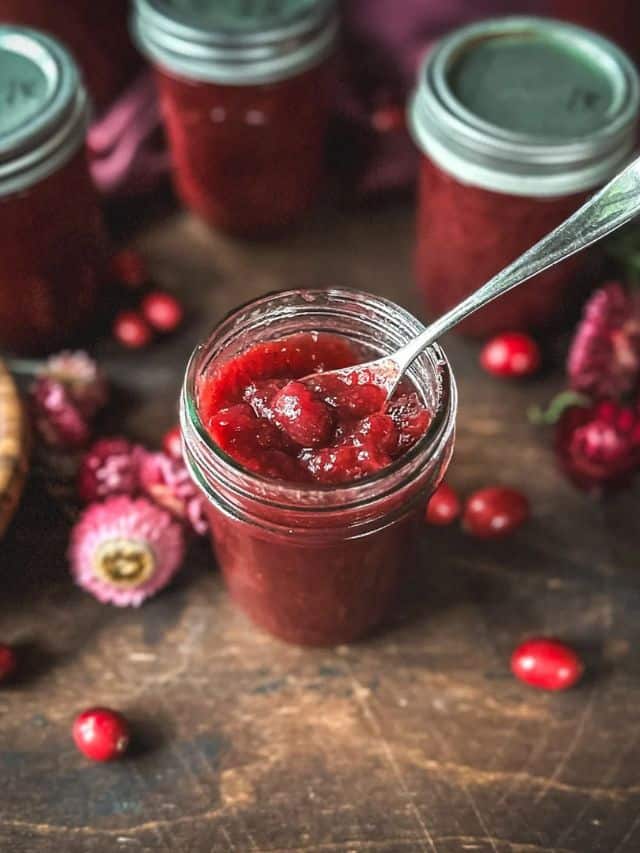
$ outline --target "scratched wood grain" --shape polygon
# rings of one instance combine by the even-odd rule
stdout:
[[[19,682],[0,691],[0,768],[3,782],[0,851],[64,853],[259,851],[485,853],[636,853],[640,848],[639,722],[640,690],[637,492],[600,504],[572,490],[555,471],[546,436],[526,423],[526,404],[547,399],[561,382],[558,367],[525,386],[499,383],[481,375],[475,346],[451,338],[446,344],[459,379],[461,402],[458,445],[450,480],[465,491],[496,480],[527,489],[535,509],[532,522],[509,542],[479,545],[456,530],[425,530],[415,578],[387,628],[367,643],[314,652],[288,647],[254,630],[229,602],[204,544],[194,546],[185,570],[171,589],[137,612],[103,607],[70,585],[65,566],[66,521],[31,487],[0,554],[2,566],[1,636],[20,645],[24,665]],[[357,212],[321,213],[288,241],[253,246],[210,235],[189,217],[176,213],[139,226],[138,239],[159,282],[184,296],[190,319],[181,335],[157,345],[147,358],[127,355],[105,342],[99,352],[116,384],[128,432],[154,442],[174,420],[174,403],[185,357],[211,324],[241,300],[279,287],[344,284],[369,289],[415,307],[410,282],[412,219],[408,204]],[[589,662],[589,676],[579,689],[557,696],[534,692],[509,676],[508,653],[523,635],[555,632],[575,643]],[[134,720],[135,754],[114,766],[92,766],[75,751],[68,733],[75,711],[94,702],[116,706]],[[104,428],[122,430],[120,415]]]

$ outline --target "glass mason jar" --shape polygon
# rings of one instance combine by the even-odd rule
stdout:
[[[337,22],[334,0],[283,0],[239,4],[233,0],[222,0],[205,8],[193,0],[136,0],[132,29],[139,46],[155,65],[162,110],[172,152],[174,184],[184,204],[213,226],[242,235],[257,235],[276,231],[298,219],[314,199],[322,178],[324,141],[330,105],[332,70],[330,58],[336,40]]]
[[[434,346],[414,363],[408,375],[434,417],[428,432],[403,456],[378,474],[346,485],[295,484],[269,479],[246,470],[212,442],[199,416],[197,401],[199,383],[211,368],[261,341],[312,330],[338,334],[381,353],[393,351],[424,328],[416,318],[387,300],[361,292],[337,289],[325,291],[289,291],[261,298],[233,312],[216,327],[209,339],[195,350],[188,366],[181,396],[181,419],[185,456],[193,478],[207,498],[214,550],[231,596],[257,625],[290,642],[312,645],[328,645],[356,640],[380,623],[387,614],[401,582],[415,564],[414,548],[423,522],[427,499],[445,474],[453,449],[457,394],[450,367],[440,347]]]
[[[634,147],[639,105],[638,75],[631,61],[613,44],[582,28],[546,19],[519,17],[490,20],[459,29],[441,41],[425,59],[409,109],[409,121],[421,155],[417,228],[416,277],[430,315],[440,315],[464,298],[561,222],[591,194],[626,164]],[[457,328],[478,337],[506,330],[536,329],[557,321],[567,303],[571,280],[585,255],[576,255],[473,315]]]
[[[55,37],[69,48],[81,69],[93,102],[100,108],[107,106],[121,91],[140,62],[139,57],[128,33],[127,20],[128,0],[110,0],[104,3],[93,0],[65,0],[63,4],[45,0],[0,0],[0,21],[35,28]]]
[[[32,29],[0,26],[0,270],[0,348],[27,353],[45,352],[62,345],[86,322],[95,306],[106,252],[106,238],[96,193],[90,178],[85,157],[84,142],[89,113],[87,96],[72,58],[56,41]]]

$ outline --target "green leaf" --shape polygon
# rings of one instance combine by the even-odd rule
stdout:
[[[568,409],[574,407],[580,407],[585,408],[591,405],[592,401],[586,394],[571,390],[567,390],[556,395],[546,408],[536,405],[530,407],[527,412],[528,418],[531,423],[537,425],[553,425],[557,423],[564,412]]]

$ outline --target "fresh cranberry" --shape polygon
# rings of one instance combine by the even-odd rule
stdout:
[[[536,342],[529,336],[522,333],[512,332],[498,335],[489,341],[481,351],[480,360],[482,367],[490,374],[500,377],[521,377],[531,375],[537,371],[541,362],[540,350]]]
[[[141,306],[142,314],[152,328],[159,332],[166,333],[174,331],[181,323],[183,318],[183,309],[181,304],[173,295],[158,291],[150,292],[142,301]]]
[[[162,441],[162,446],[165,453],[172,458],[180,460],[182,457],[181,430],[179,425],[176,425],[165,434]]]
[[[5,644],[0,644],[0,682],[7,680],[12,675],[16,668],[17,662],[15,653],[11,647]]]
[[[330,438],[333,422],[331,414],[327,406],[303,383],[294,381],[289,383],[277,393],[273,401],[274,420],[279,427],[295,442],[303,447],[317,447],[326,443]]]
[[[482,489],[471,495],[466,504],[463,517],[463,526],[469,533],[478,538],[486,539],[501,538],[510,534],[523,524],[529,516],[530,512],[529,503],[526,497],[514,489],[496,486]]]
[[[121,283],[130,287],[135,288],[139,287],[145,283],[148,279],[148,275],[145,263],[139,253],[131,249],[124,249],[114,255],[111,261],[111,265],[114,276]]]
[[[101,707],[94,707],[84,711],[75,718],[73,725],[73,738],[78,749],[90,759],[101,762],[113,760],[123,755],[129,745],[129,730],[127,722],[121,714],[112,710]]]
[[[459,516],[461,511],[461,504],[460,499],[456,491],[446,483],[442,482],[430,499],[427,506],[426,515],[426,522],[435,526],[445,526],[450,524],[456,520]]]
[[[582,675],[583,669],[582,662],[573,650],[561,642],[551,638],[534,638],[524,642],[516,648],[511,657],[511,668],[514,675],[523,682],[538,688],[553,691],[564,690],[574,685]]]
[[[150,327],[144,318],[136,312],[132,311],[122,311],[117,316],[114,323],[113,330],[114,337],[125,347],[133,349],[143,348],[151,342],[152,336],[152,332]]]

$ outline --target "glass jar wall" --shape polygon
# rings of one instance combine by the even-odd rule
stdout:
[[[453,448],[456,401],[455,385],[443,352],[435,346],[415,362],[408,376],[434,417],[426,434],[405,454],[376,475],[338,485],[326,486],[269,479],[245,468],[213,443],[199,414],[198,389],[205,376],[255,343],[309,331],[339,335],[356,344],[388,353],[421,330],[420,322],[391,302],[358,291],[326,291],[292,291],[260,299],[231,314],[192,356],[182,393],[181,420],[187,462],[195,480],[207,498],[215,553],[231,595],[256,624],[292,643],[323,645],[352,641],[369,632],[387,616],[403,579],[415,564],[415,549],[428,497],[444,476]]]

